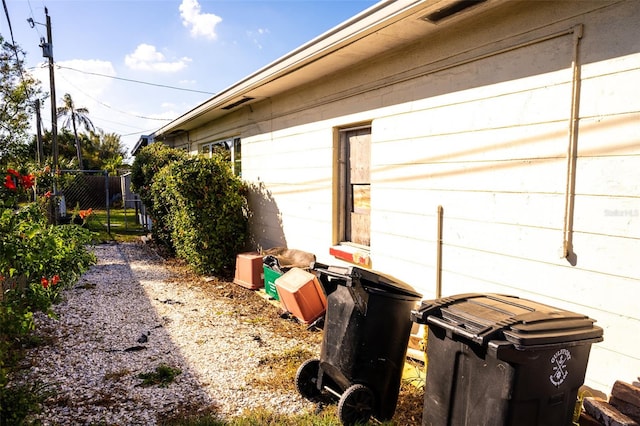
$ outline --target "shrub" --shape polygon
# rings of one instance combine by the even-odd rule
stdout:
[[[197,156],[169,164],[158,173],[152,185],[153,198],[164,206],[169,206],[168,221],[173,244],[177,255],[185,260],[199,273],[214,273],[219,276],[227,276],[232,273],[236,254],[244,247],[248,228],[246,191],[241,180],[232,173],[230,163],[219,157],[208,158]]]
[[[9,168],[0,192],[0,426],[6,424],[21,424],[23,418],[37,407],[42,395],[38,387],[11,387],[9,381],[11,368],[18,356],[20,347],[34,327],[33,312],[42,311],[52,315],[51,305],[58,300],[61,288],[75,283],[79,277],[95,260],[95,256],[85,247],[92,241],[92,234],[87,230],[75,225],[55,226],[48,224],[44,209],[48,196],[43,196],[41,200],[18,207],[18,201],[32,189],[34,176],[22,174]]]
[[[167,216],[169,212],[169,207],[165,202],[164,198],[153,193],[151,188],[155,177],[163,167],[176,161],[186,159],[189,155],[183,151],[177,150],[166,146],[161,143],[154,143],[141,149],[136,156],[131,169],[131,182],[132,190],[139,195],[153,221],[152,234],[155,240],[172,248],[171,239],[171,231],[167,222]]]

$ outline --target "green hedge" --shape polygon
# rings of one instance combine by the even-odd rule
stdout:
[[[233,174],[229,161],[219,156],[208,158],[201,156],[185,156],[170,148],[153,146],[158,144],[154,144],[142,150],[143,157],[137,156],[133,168],[146,176],[136,179],[145,185],[138,184],[141,198],[151,200],[154,227],[161,226],[163,232],[154,234],[154,238],[159,237],[160,242],[166,242],[167,237],[177,256],[185,260],[199,273],[221,276],[232,276],[236,254],[245,247],[248,231],[248,215],[245,184]],[[157,165],[152,167],[135,164],[142,161]],[[156,173],[156,166],[165,163]]]
[[[141,149],[136,156],[131,169],[131,181],[132,191],[139,195],[153,221],[152,234],[154,240],[164,245],[173,250],[171,235],[171,230],[168,223],[169,206],[164,203],[164,199],[161,194],[153,192],[151,188],[155,177],[160,171],[164,167],[176,161],[185,160],[189,155],[185,152],[171,148],[161,143],[154,143]]]

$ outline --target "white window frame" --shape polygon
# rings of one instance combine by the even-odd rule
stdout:
[[[225,139],[218,140],[201,145],[199,153],[206,156],[211,157],[213,153],[214,147],[221,146],[230,151],[231,163],[233,173],[238,176],[241,176],[241,137],[234,137]]]

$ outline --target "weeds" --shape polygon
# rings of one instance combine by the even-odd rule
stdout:
[[[307,359],[316,357],[316,354],[308,350],[296,347],[283,353],[267,355],[259,360],[259,365],[264,365],[269,367],[268,374],[259,376],[249,376],[247,381],[250,386],[279,391],[280,390],[292,390],[297,370],[302,363]]]
[[[29,384],[31,385],[0,386],[0,426],[20,425],[27,416],[39,412],[42,402],[48,397],[52,395],[51,386],[40,383]]]
[[[107,381],[116,381],[130,374],[130,371],[127,369],[123,369],[119,370],[107,373],[104,376],[104,380]]]
[[[161,387],[166,387],[175,380],[176,376],[177,376],[183,372],[178,369],[169,366],[165,364],[161,364],[156,368],[154,372],[145,373],[141,373],[136,376],[144,381],[138,386],[147,387],[157,385]]]

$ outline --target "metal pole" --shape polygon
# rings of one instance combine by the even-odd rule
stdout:
[[[109,236],[111,234],[110,219],[110,209],[109,182],[109,174],[107,170],[104,170],[105,182],[106,205],[107,232],[108,231]]]
[[[35,102],[36,124],[37,144],[37,162],[40,166],[44,160],[43,142],[42,138],[41,127],[40,101],[41,99],[36,99]]]
[[[437,208],[437,235],[436,258],[436,285],[435,298],[442,298],[442,239],[443,217],[443,208],[440,204]]]
[[[56,173],[58,169],[58,154],[57,131],[57,115],[56,100],[55,85],[54,68],[53,51],[52,36],[51,19],[48,13],[48,9],[45,8],[47,34],[47,45],[43,47],[43,56],[49,58],[49,73],[50,81],[51,101],[52,139],[53,161],[53,168]]]

